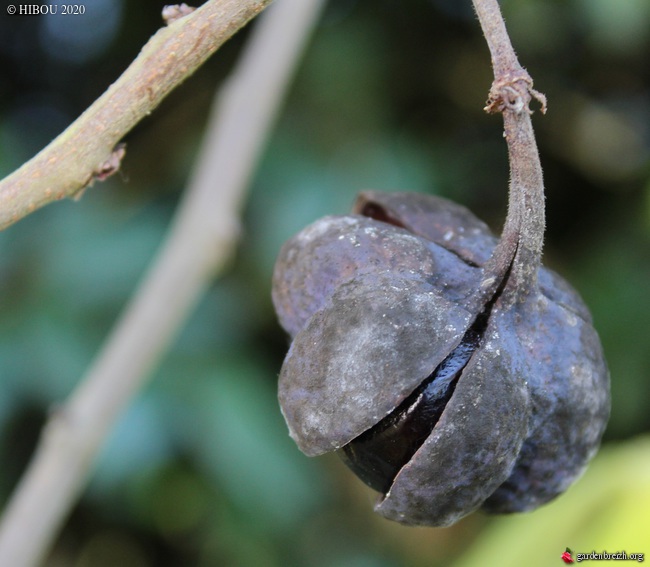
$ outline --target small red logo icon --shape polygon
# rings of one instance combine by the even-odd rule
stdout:
[[[574,561],[572,557],[572,553],[571,549],[567,547],[565,551],[561,556],[561,558],[566,564],[574,563]]]

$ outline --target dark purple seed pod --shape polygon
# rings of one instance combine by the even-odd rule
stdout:
[[[312,456],[335,450],[362,480],[381,494],[375,509],[386,517],[407,524],[447,526],[480,507],[492,512],[530,511],[561,493],[579,476],[597,449],[609,415],[609,378],[600,343],[587,310],[576,292],[556,274],[534,263],[515,255],[506,272],[495,278],[485,268],[499,240],[466,208],[437,197],[406,193],[362,193],[351,216],[322,218],[288,241],[282,249],[274,272],[273,299],[280,321],[293,340],[280,374],[279,400],[291,434],[303,452]]]

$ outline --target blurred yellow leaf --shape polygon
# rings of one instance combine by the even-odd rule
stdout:
[[[497,518],[484,530],[473,546],[454,563],[454,567],[472,567],[485,565],[543,567],[554,564],[561,565],[560,556],[568,545],[576,553],[609,552],[646,553],[650,550],[650,438],[646,436],[634,440],[605,447],[594,460],[581,480],[555,501],[530,514],[508,516]]]

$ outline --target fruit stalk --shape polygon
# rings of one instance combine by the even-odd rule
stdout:
[[[519,63],[507,33],[497,0],[472,0],[486,39],[491,55],[494,78],[485,110],[489,113],[502,113],[504,122],[504,135],[508,148],[510,176],[508,212],[501,239],[485,269],[484,297],[491,294],[510,270],[505,297],[518,298],[529,294],[536,285],[537,272],[541,262],[545,221],[543,175],[531,119],[530,102],[533,97],[541,102],[543,114],[546,109],[546,98],[532,88],[533,82],[529,74]]]

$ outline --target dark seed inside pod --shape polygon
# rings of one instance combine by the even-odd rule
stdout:
[[[349,468],[365,483],[372,488],[384,494],[390,489],[394,479],[403,466],[407,464],[421,445],[430,434],[452,396],[458,379],[473,353],[478,347],[487,322],[487,313],[483,313],[466,333],[460,343],[438,366],[430,376],[393,411],[373,427],[356,438],[337,452]]]
[[[401,228],[406,228],[404,224],[392,215],[389,212],[386,208],[369,200],[358,209],[358,214],[379,221]]]

